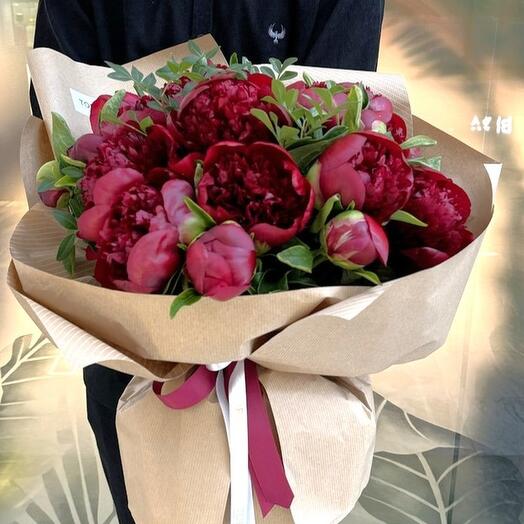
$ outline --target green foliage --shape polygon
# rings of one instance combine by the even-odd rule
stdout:
[[[180,293],[173,301],[170,308],[170,318],[173,319],[182,307],[189,306],[195,303],[201,299],[201,295],[197,293],[195,289],[189,288]]]

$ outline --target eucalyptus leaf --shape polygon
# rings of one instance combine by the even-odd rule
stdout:
[[[349,132],[354,132],[360,130],[361,115],[364,102],[364,93],[362,87],[356,83],[348,94],[347,109],[344,118],[344,123],[348,128]]]
[[[86,167],[86,163],[82,161],[74,159],[62,153],[61,158],[62,159],[64,164],[75,167],[80,169],[84,169]]]
[[[313,254],[308,248],[301,245],[296,245],[281,251],[276,255],[279,261],[293,268],[298,269],[307,273],[311,273],[313,268]]]
[[[105,102],[100,113],[100,121],[103,122],[115,123],[119,123],[118,112],[120,108],[126,93],[127,92],[123,89],[117,91],[114,95]]]
[[[441,169],[442,156],[436,156],[432,157],[422,157],[412,158],[408,159],[408,163],[412,166],[416,166],[427,167],[435,170],[440,171]]]
[[[70,256],[73,251],[74,254],[75,249],[76,235],[75,233],[71,233],[64,237],[59,246],[57,252],[56,259],[59,261],[63,261]]]
[[[426,223],[420,220],[410,213],[406,211],[402,210],[398,210],[390,216],[390,220],[398,221],[418,226],[423,227],[427,227]]]
[[[56,221],[65,228],[71,230],[77,230],[77,222],[74,216],[73,216],[68,212],[63,210],[55,209],[53,211],[53,215]]]
[[[66,175],[66,176],[61,177],[60,179],[55,182],[55,187],[58,188],[76,187],[77,181],[78,179]]]
[[[66,155],[68,151],[74,144],[75,140],[68,125],[62,116],[55,112],[52,112],[52,147],[55,159],[60,160],[62,155]]]
[[[69,165],[61,169],[62,174],[77,181],[78,180],[83,177],[84,173],[83,169],[72,165]]]
[[[173,319],[182,307],[189,306],[197,302],[202,298],[200,294],[198,294],[194,288],[188,288],[183,291],[175,298],[171,304],[169,314],[171,319]]]
[[[418,135],[410,138],[403,142],[400,146],[403,149],[408,149],[420,147],[427,147],[437,145],[437,141],[430,137],[423,135]]]

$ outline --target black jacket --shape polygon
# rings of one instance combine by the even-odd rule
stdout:
[[[40,0],[36,26],[35,47],[51,47],[76,60],[91,64],[102,65],[107,60],[118,63],[124,63],[208,32],[212,33],[227,57],[234,51],[251,59],[254,63],[267,62],[269,57],[285,58],[289,56],[297,56],[300,64],[355,69],[376,70],[384,0],[177,0]],[[129,377],[98,366],[89,366],[84,373],[88,393],[108,406],[114,407]],[[40,115],[35,95],[31,92],[31,101],[34,113]]]

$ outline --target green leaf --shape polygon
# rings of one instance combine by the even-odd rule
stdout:
[[[304,146],[295,147],[289,151],[291,155],[302,171],[306,171],[310,164],[320,156],[335,140],[344,135],[347,134],[347,128],[344,126],[335,126],[328,131],[322,138],[309,140]]]
[[[250,113],[261,121],[271,132],[273,134],[274,134],[278,140],[278,138],[275,134],[275,130],[269,116],[266,112],[261,109],[256,108],[252,108],[254,109],[251,109]]]
[[[376,285],[380,285],[381,283],[380,279],[379,278],[377,274],[371,271],[362,269],[358,269],[351,272],[367,280]]]
[[[202,296],[196,292],[196,290],[192,288],[188,288],[180,293],[173,301],[171,304],[169,314],[171,319],[173,319],[181,308],[185,306],[189,306],[195,303],[200,300]]]
[[[206,229],[211,227],[215,225],[216,223],[212,217],[203,209],[195,202],[189,197],[185,197],[184,202],[189,210],[197,217],[201,220],[204,225]]]
[[[83,169],[75,166],[70,165],[65,167],[61,169],[62,174],[73,179],[78,180],[83,177],[84,173]]]
[[[190,52],[194,55],[202,55],[203,53],[201,49],[198,45],[194,40],[190,40],[188,43],[188,48]]]
[[[74,145],[75,141],[69,127],[63,117],[57,113],[53,112],[52,115],[52,147],[55,159],[60,160],[62,155],[66,155],[68,150]]]
[[[324,226],[335,206],[339,212],[342,210],[340,195],[336,194],[328,199],[322,207],[316,217],[310,228],[312,233],[319,233]],[[338,204],[338,206],[335,205]]]
[[[274,79],[273,79],[271,83],[272,92],[277,102],[282,104],[285,102],[286,92],[286,88],[284,84],[280,80]]]
[[[141,83],[144,77],[144,74],[140,71],[133,65],[131,68],[131,78],[132,78],[134,82]]]
[[[75,249],[76,235],[75,233],[71,233],[64,237],[59,246],[57,252],[56,259],[59,261],[63,261],[70,256],[72,251],[74,253]]]
[[[230,57],[229,61],[229,65],[235,65],[239,63],[238,56],[239,55],[235,52],[233,52]]]
[[[282,81],[288,81],[298,76],[298,73],[293,71],[286,71],[282,73],[279,78]]]
[[[62,153],[61,158],[64,164],[75,167],[80,169],[84,169],[86,167],[86,163],[82,161],[74,159]]]
[[[149,116],[147,116],[139,122],[139,126],[141,130],[145,132],[147,129],[153,125],[154,125],[154,123],[153,119]]]
[[[114,71],[108,75],[108,77],[116,80],[123,81],[129,81],[133,79],[127,69],[123,66],[118,64],[113,63],[109,61],[104,62]]]
[[[277,58],[272,58],[274,57],[270,58],[269,57],[269,61],[276,72],[279,73],[282,71],[282,62]]]
[[[402,222],[422,227],[427,227],[427,223],[420,220],[410,213],[406,211],[402,210],[398,210],[390,216],[390,220],[393,220]]]
[[[57,188],[75,187],[77,183],[77,179],[69,176],[64,176],[57,180],[54,185]]]
[[[260,66],[260,70],[265,74],[271,77],[271,78],[275,78],[275,72],[271,67],[267,66]]]
[[[303,72],[303,80],[308,87],[310,87],[314,84],[314,80],[307,72]]]
[[[403,150],[419,147],[426,147],[433,146],[437,144],[436,140],[430,137],[423,135],[418,135],[410,138],[403,142],[400,146]]]
[[[423,157],[411,158],[407,160],[409,165],[415,166],[419,166],[426,167],[440,171],[441,167],[442,156],[438,156],[430,157]]]
[[[203,164],[201,161],[197,161],[196,164],[194,176],[194,186],[197,187],[199,183],[203,176],[204,172],[203,168]]]
[[[54,183],[62,177],[59,167],[58,161],[52,160],[42,165],[39,169],[36,176],[36,180],[38,184],[38,189],[40,192],[54,187]]]
[[[53,215],[55,219],[62,226],[67,229],[76,231],[77,227],[77,223],[75,217],[68,212],[63,210],[57,209],[53,209]]]
[[[309,248],[299,245],[287,248],[276,255],[279,261],[293,268],[298,269],[307,273],[311,273],[313,266],[313,255]]]
[[[364,102],[364,91],[360,85],[355,84],[351,89],[348,95],[347,110],[344,117],[344,123],[348,128],[349,132],[354,132],[360,129],[361,114]]]
[[[285,148],[289,147],[299,139],[299,131],[297,128],[288,126],[283,126],[278,129],[278,140],[281,146]]]
[[[119,123],[120,121],[118,118],[118,112],[126,93],[124,89],[117,91],[111,98],[107,100],[102,109],[100,113],[100,122]]]

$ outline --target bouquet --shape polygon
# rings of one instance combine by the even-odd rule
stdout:
[[[51,50],[34,50],[29,64],[51,138],[51,148],[46,147],[41,123],[32,120],[21,144],[28,178],[38,163],[37,190],[43,205],[35,205],[18,224],[11,242],[10,285],[23,308],[77,366],[97,362],[136,375],[119,401],[117,427],[130,508],[136,522],[223,522],[229,504],[230,522],[339,522],[352,508],[369,477],[375,430],[369,374],[429,354],[444,342],[492,211],[492,191],[482,165],[488,159],[411,115],[405,91],[398,79],[372,73],[301,68],[291,59],[258,66],[234,54],[227,63],[211,38],[206,37],[124,66],[109,63],[110,70],[76,63]],[[88,91],[91,104],[87,112],[78,97]]]
[[[168,61],[164,67],[146,76],[138,69],[112,64],[111,79],[133,82],[135,93],[120,89],[113,95],[102,94],[90,105],[91,132],[74,139],[64,118],[53,113],[52,141],[55,158],[42,166],[37,175],[39,195],[46,206],[56,207],[55,218],[69,231],[58,248],[57,258],[73,274],[77,248],[95,263],[93,276],[103,287],[133,292],[175,295],[170,315],[203,296],[225,301],[237,296],[320,286],[378,283],[444,262],[474,239],[465,224],[471,212],[470,198],[461,187],[439,171],[441,158],[423,156],[422,147],[434,146],[437,141],[426,136],[407,137],[407,123],[395,112],[391,100],[360,83],[315,82],[305,71],[300,80],[284,84],[298,75],[288,69],[296,59],[271,60],[272,67],[252,65],[249,59],[232,56],[228,67],[211,62],[218,49],[204,52],[193,42],[190,56]]]

